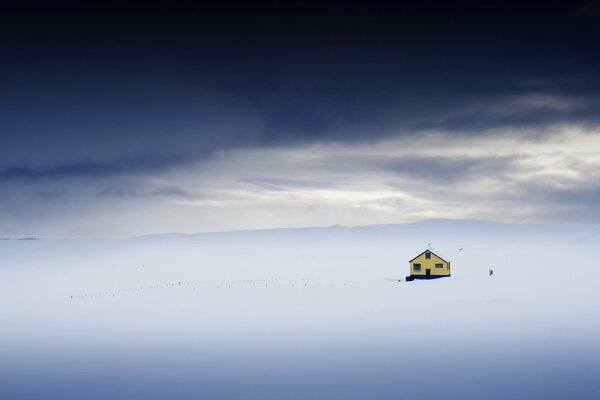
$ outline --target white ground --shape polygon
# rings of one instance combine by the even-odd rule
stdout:
[[[438,221],[414,224],[349,228],[300,229],[193,235],[162,235],[111,241],[44,240],[38,241],[0,240],[0,398],[8,398],[262,398],[510,398],[592,398],[600,396],[597,372],[600,367],[600,295],[599,287],[600,227],[596,225],[504,225],[471,221]],[[452,278],[405,283],[409,261],[429,244],[452,261]]]

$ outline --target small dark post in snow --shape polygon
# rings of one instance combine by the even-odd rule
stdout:
[[[489,272],[489,276],[492,276],[494,272],[493,273],[493,269],[490,269]]]
[[[180,282],[179,280],[178,285],[181,286],[181,281]]]

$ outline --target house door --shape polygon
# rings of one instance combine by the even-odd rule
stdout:
[[[426,271],[426,275],[427,279],[430,279],[431,273],[431,269],[427,268]]]

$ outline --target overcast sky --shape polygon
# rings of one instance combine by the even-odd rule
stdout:
[[[543,8],[525,3],[439,6],[432,3],[409,6],[349,3],[266,5],[220,2],[218,6],[169,7],[112,5],[65,7],[14,7],[0,12],[0,237],[122,237],[158,232],[194,232],[240,229],[409,222],[427,218],[473,218],[509,222],[600,222],[600,8],[591,2],[547,2]]]

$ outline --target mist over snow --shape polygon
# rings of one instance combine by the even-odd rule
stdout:
[[[271,230],[187,235],[152,235],[123,240],[78,240],[0,241],[0,355],[1,399],[192,398],[248,399],[369,398],[470,398],[507,399],[596,398],[600,393],[596,376],[600,363],[600,297],[598,293],[595,261],[600,255],[600,225],[573,225],[498,224],[471,220],[429,220],[413,224]],[[409,261],[428,245],[452,262],[452,277],[437,280],[405,282]]]

